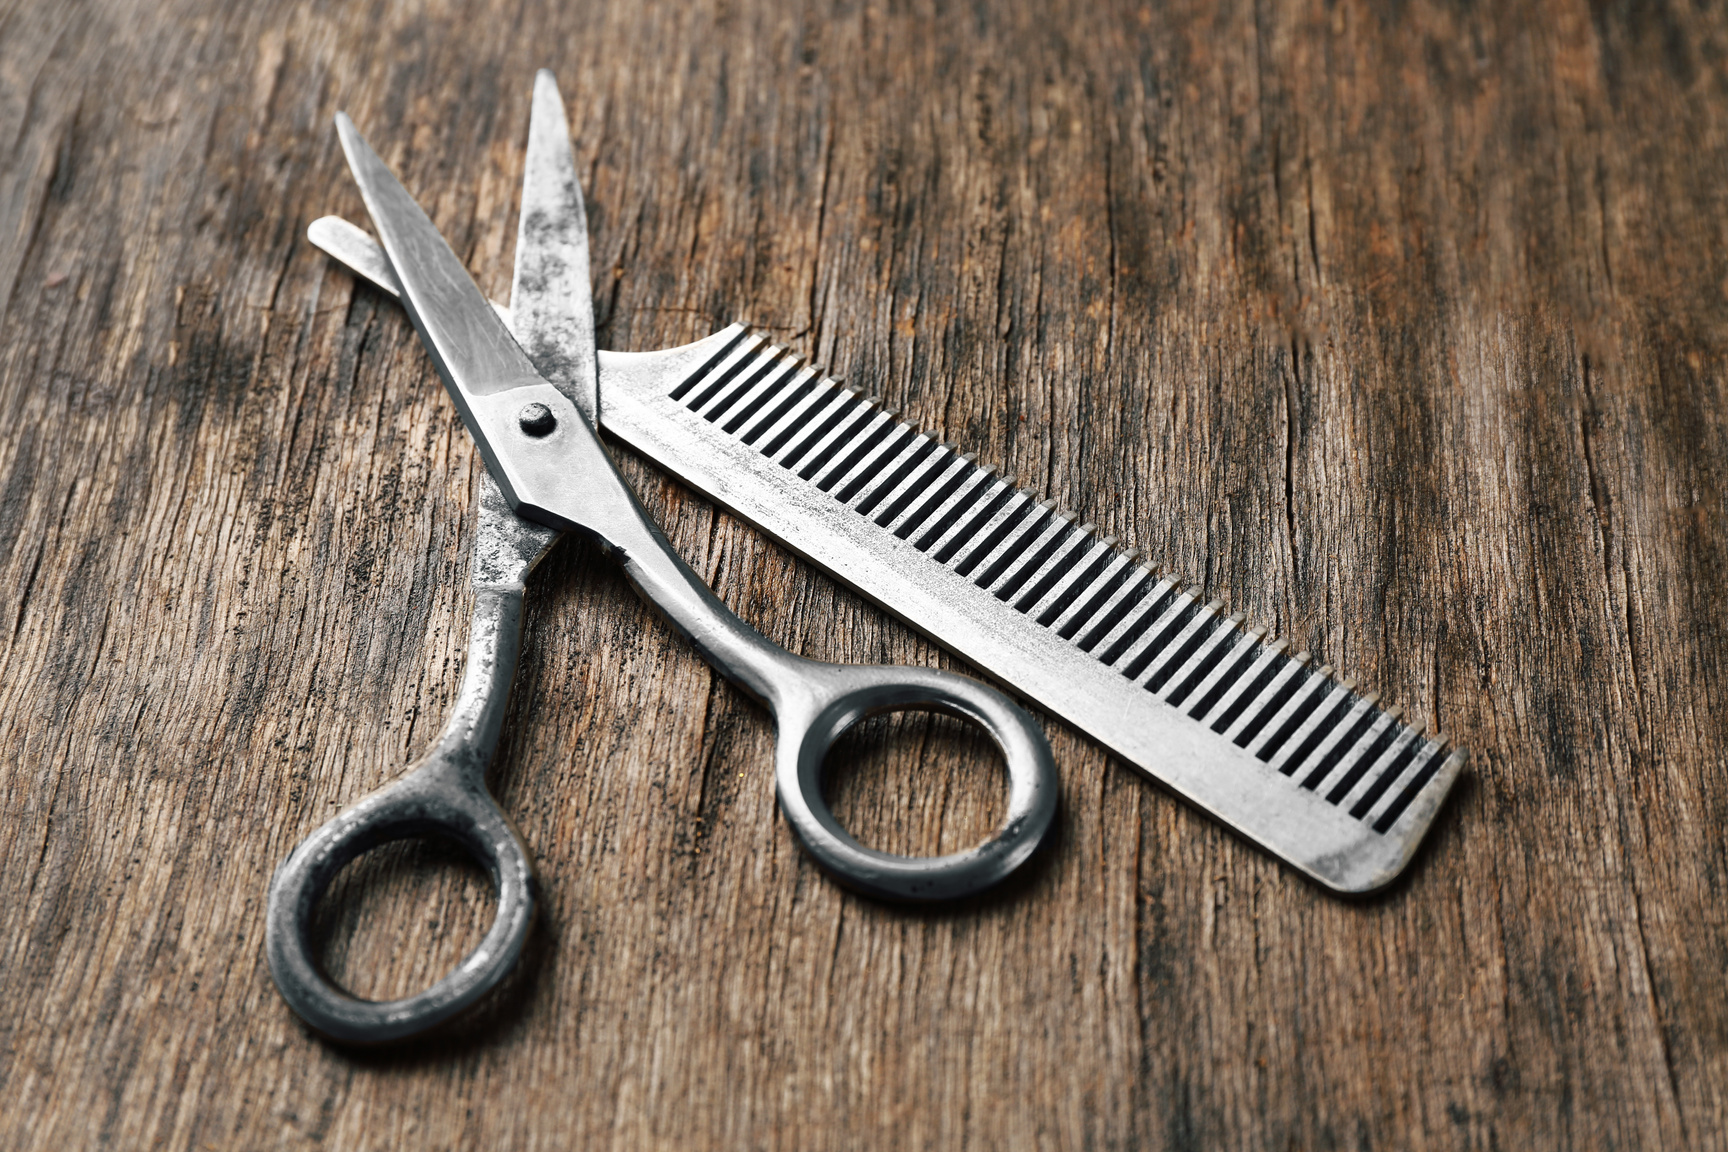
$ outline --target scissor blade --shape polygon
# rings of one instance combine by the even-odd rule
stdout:
[[[542,69],[535,78],[511,300],[511,330],[541,375],[571,399],[593,427],[598,427],[599,403],[587,228],[583,195],[575,167],[565,109],[551,71]]]
[[[307,235],[311,243],[346,266],[351,271],[393,297],[400,299],[400,290],[387,256],[372,238],[357,226],[339,216],[330,215],[318,218],[308,226]]]
[[[400,300],[400,291],[395,275],[383,250],[367,233],[342,217],[331,215],[317,218],[309,225],[307,234],[310,242],[353,272],[393,298]],[[511,323],[511,314],[507,306],[492,301],[492,306],[508,327]]]
[[[517,389],[544,385],[531,363],[434,225],[343,113],[337,113],[336,122],[343,148],[402,292],[403,303],[467,424],[495,473],[499,474],[485,433],[473,415],[474,400]]]

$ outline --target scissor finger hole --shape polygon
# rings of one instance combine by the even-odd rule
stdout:
[[[878,669],[817,665],[810,674],[828,693],[813,712],[782,714],[776,785],[784,814],[807,851],[837,879],[861,893],[890,900],[924,902],[964,898],[987,890],[1027,861],[1045,839],[1055,816],[1058,784],[1047,741],[1035,721],[1002,694],[978,682],[931,670],[904,668]],[[863,844],[831,808],[824,789],[825,768],[832,745],[862,721],[886,713],[904,716],[909,710],[938,712],[975,724],[997,750],[972,759],[1005,766],[1007,801],[999,823],[981,843],[935,855],[883,851]],[[939,825],[946,794],[920,805]],[[1000,786],[970,789],[968,794],[1001,793]]]
[[[823,766],[822,793],[836,821],[864,847],[901,856],[927,857],[959,852],[984,842],[1001,827],[1007,810],[1008,768],[999,748],[981,726],[940,712],[907,709],[867,715],[838,736],[827,752]]]
[[[339,871],[318,902],[311,927],[312,954],[329,980],[351,996],[368,1001],[389,1001],[417,994],[445,976],[483,941],[496,916],[497,900],[489,874],[466,847],[449,837],[430,835],[390,841],[357,856]]]

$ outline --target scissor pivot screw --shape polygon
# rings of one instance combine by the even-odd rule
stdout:
[[[529,436],[538,438],[549,435],[557,426],[557,420],[551,409],[543,403],[535,402],[524,406],[519,414],[519,425],[522,431]]]

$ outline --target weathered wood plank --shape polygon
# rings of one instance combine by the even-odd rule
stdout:
[[[10,1147],[1725,1147],[1728,1073],[1728,760],[1724,750],[1728,448],[1728,18],[1693,6],[1242,5],[259,3],[0,3],[0,996],[0,1143]],[[309,829],[404,766],[435,729],[461,672],[473,451],[398,309],[329,266],[301,237],[317,214],[363,215],[328,122],[346,108],[420,196],[489,292],[507,291],[532,68],[558,73],[588,189],[602,345],[651,349],[744,318],[972,448],[1452,734],[1473,751],[1473,773],[1407,884],[1367,904],[1333,900],[1051,723],[1066,805],[1057,849],[1011,891],[954,911],[915,914],[846,896],[802,858],[773,806],[765,719],[670,636],[585,545],[561,543],[531,589],[525,661],[495,785],[538,857],[547,900],[523,976],[480,1016],[405,1051],[345,1053],[310,1038],[277,999],[259,953],[269,870]],[[953,662],[635,459],[622,466],[678,547],[744,617],[793,650],[834,659]],[[377,996],[424,985],[482,932],[490,907],[481,879],[441,849],[405,846],[360,862],[327,911],[331,970]],[[866,839],[904,851],[945,851],[983,834],[1001,802],[968,734],[913,718],[861,732],[837,804]]]

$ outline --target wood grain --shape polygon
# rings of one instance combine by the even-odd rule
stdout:
[[[0,0],[0,1130],[4,1148],[1728,1148],[1728,678],[1728,13],[1690,4],[1199,3],[669,2]],[[363,215],[329,122],[350,111],[494,294],[507,291],[532,68],[544,64],[564,87],[589,199],[602,347],[655,349],[743,318],[960,441],[1372,686],[1473,750],[1472,772],[1406,884],[1365,904],[1335,900],[1050,722],[1064,789],[1061,840],[1026,880],[978,904],[928,915],[856,900],[818,874],[774,811],[765,718],[674,639],[585,545],[561,543],[531,588],[524,666],[494,780],[538,858],[547,899],[522,975],[481,1013],[435,1039],[389,1052],[343,1052],[309,1036],[278,1000],[259,953],[267,877],[302,835],[404,766],[433,733],[461,672],[474,453],[398,308],[329,265],[302,237],[318,214]],[[952,661],[623,451],[622,467],[679,548],[743,617],[795,651],[837,660]],[[353,987],[382,996],[428,982],[483,930],[485,884],[442,848],[405,845],[357,863],[326,911],[327,964]],[[1002,802],[970,736],[904,719],[864,732],[836,790],[850,824],[884,847],[933,852],[981,835]]]

